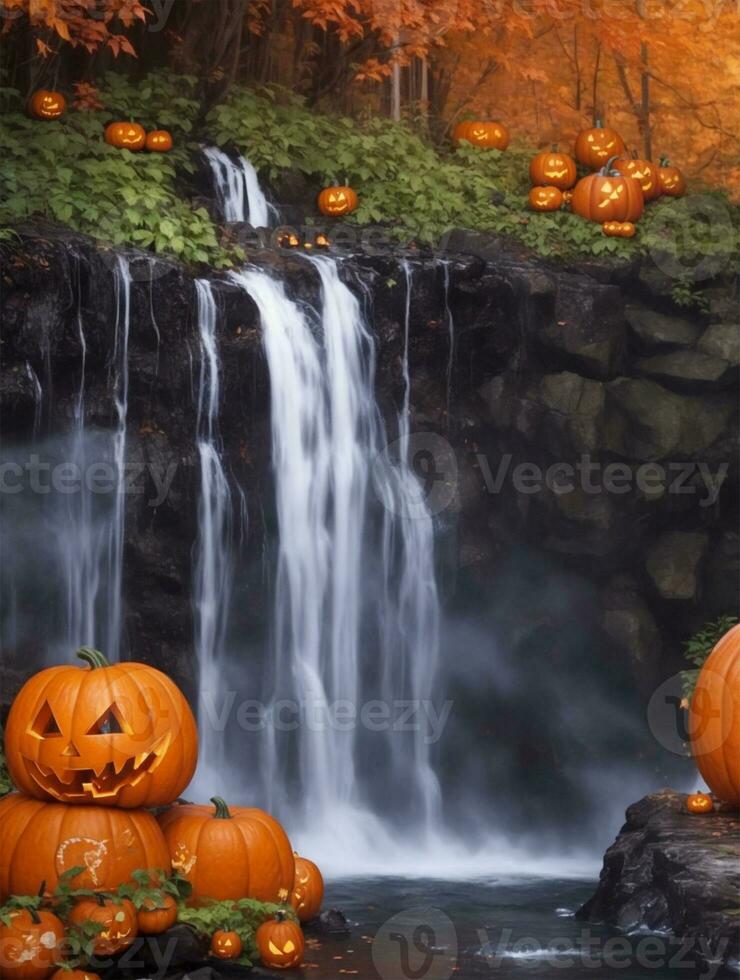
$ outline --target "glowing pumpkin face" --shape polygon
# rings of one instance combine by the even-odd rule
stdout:
[[[602,226],[602,230],[603,234],[609,237],[613,237],[632,238],[636,233],[636,227],[633,223],[629,222],[607,221]]]
[[[321,213],[328,216],[339,217],[352,213],[358,207],[358,198],[356,193],[350,186],[334,186],[325,189],[319,194],[318,205]]]
[[[6,728],[6,755],[14,783],[26,796],[72,804],[94,804],[128,808],[164,805],[176,799],[191,780],[197,760],[197,736],[194,716],[180,691],[168,677],[147,665],[128,662],[110,666],[101,653],[84,648],[78,654],[88,667],[60,666],[41,671],[24,685],[11,708]]]
[[[137,935],[137,916],[135,907],[130,900],[124,899],[120,903],[100,895],[96,897],[79,901],[69,914],[69,923],[80,926],[89,921],[96,923],[102,927],[94,939],[93,950],[97,956],[104,957],[115,955],[131,946]]]
[[[530,165],[530,180],[533,185],[546,186],[553,186],[565,191],[576,184],[577,174],[575,161],[568,154],[559,153],[554,146],[551,151],[543,151],[533,158]]]
[[[611,160],[599,173],[587,176],[579,181],[574,191],[571,205],[573,212],[584,218],[604,224],[609,221],[636,222],[642,214],[644,207],[644,200],[642,190],[638,182],[632,178],[623,176],[610,169]]]
[[[650,201],[660,196],[662,192],[657,169],[653,163],[646,160],[634,157],[632,158],[618,158],[614,165],[615,169],[624,176],[629,176],[638,181],[641,187],[645,202]]]
[[[232,931],[218,930],[213,935],[211,940],[210,949],[211,955],[218,959],[227,960],[235,959],[242,955],[243,948],[243,944],[241,939],[237,933]]]
[[[674,197],[682,197],[686,192],[686,180],[682,172],[676,167],[670,166],[667,158],[661,158],[658,170],[658,178],[663,195]]]
[[[105,134],[105,141],[118,148],[124,148],[133,151],[140,151],[146,144],[146,132],[142,126],[136,123],[128,122],[113,122],[106,127]]]
[[[302,857],[295,853],[295,882],[290,901],[300,921],[305,922],[314,918],[320,912],[324,891],[324,884],[322,875],[317,865],[308,859]]]
[[[595,127],[580,132],[577,137],[575,147],[575,155],[578,162],[592,170],[598,169],[604,166],[611,158],[619,156],[625,152],[625,144],[620,135],[614,130],[602,127],[598,119]]]
[[[562,193],[557,187],[549,186],[533,187],[529,194],[529,205],[532,210],[542,212],[552,212],[560,209],[564,202]]]
[[[305,943],[301,927],[295,922],[287,919],[284,913],[279,912],[274,919],[263,923],[256,932],[256,941],[263,966],[280,969],[289,969],[300,965],[304,956]]]
[[[508,147],[510,140],[510,135],[508,130],[501,122],[471,121],[458,124],[453,133],[453,141],[458,147],[463,140],[480,148],[493,148],[503,151]]]
[[[686,802],[687,811],[693,814],[706,814],[714,811],[714,804],[712,798],[708,795],[701,792],[697,792],[688,796]]]
[[[151,152],[167,152],[171,150],[173,146],[173,140],[171,134],[165,130],[152,130],[146,136],[145,145],[147,150]]]
[[[30,114],[37,119],[46,120],[54,120],[63,116],[66,110],[66,101],[64,97],[60,92],[45,90],[36,91],[31,98],[29,105]]]

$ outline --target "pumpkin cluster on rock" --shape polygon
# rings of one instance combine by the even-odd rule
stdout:
[[[533,186],[529,194],[530,210],[542,212],[555,211],[565,206],[584,219],[598,222],[606,236],[630,238],[636,234],[636,223],[643,214],[645,204],[662,196],[680,197],[686,192],[686,182],[682,173],[663,157],[659,167],[647,160],[639,158],[635,152],[627,157],[625,143],[619,133],[597,121],[595,127],[580,131],[575,142],[575,158],[559,151],[556,145],[537,154],[530,163],[530,179]],[[578,179],[577,165],[593,172]]]
[[[65,931],[90,925],[95,935],[91,948],[95,956],[111,957],[128,948],[139,934],[152,935],[166,931],[177,921],[179,905],[169,879],[172,872],[189,883],[188,905],[247,898],[293,907],[295,917],[303,922],[319,913],[324,886],[318,867],[295,854],[280,823],[257,808],[230,807],[216,796],[211,806],[173,805],[192,779],[197,763],[198,727],[185,697],[169,677],[148,665],[132,662],[110,664],[100,652],[84,647],[77,653],[84,666],[61,665],[41,671],[26,682],[11,707],[4,733],[8,771],[18,791],[0,799],[0,906],[12,896],[38,896],[34,908],[16,907],[13,898],[0,914],[0,976],[29,980],[46,980],[58,966],[63,977],[73,976],[80,959],[65,961]],[[304,946],[300,926],[292,919],[264,923],[277,931],[259,945],[266,965],[284,969],[301,964]],[[242,954],[242,942],[218,933],[212,937],[212,956],[237,959]],[[65,912],[66,924],[57,914],[58,894],[66,888],[73,906]],[[167,808],[156,817],[147,807]]]

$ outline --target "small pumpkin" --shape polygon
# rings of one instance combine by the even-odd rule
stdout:
[[[306,922],[316,917],[321,909],[324,892],[324,881],[320,870],[314,862],[295,853],[295,882],[290,902],[301,922]]]
[[[611,168],[612,159],[602,170],[581,179],[576,186],[571,203],[573,212],[586,219],[598,222],[603,225],[606,221],[636,222],[644,211],[644,200],[642,190],[638,182],[630,177],[622,176]]]
[[[682,197],[686,192],[686,178],[680,169],[674,166],[671,166],[669,161],[666,157],[662,157],[658,169],[658,178],[661,188],[663,194],[672,197]]]
[[[686,802],[686,808],[690,814],[706,814],[714,811],[714,803],[710,795],[701,792],[688,795]]]
[[[530,208],[535,211],[542,212],[551,212],[559,210],[562,206],[564,202],[562,191],[553,186],[536,186],[530,190],[528,198]]]
[[[299,966],[302,962],[305,948],[305,941],[300,925],[286,917],[285,913],[279,911],[274,918],[263,923],[258,929],[256,935],[256,941],[262,964],[268,968],[287,969]]]
[[[66,113],[66,100],[62,93],[50,90],[40,89],[33,94],[29,101],[29,111],[30,115],[39,120],[55,120],[60,118]]]
[[[564,191],[573,187],[577,179],[576,162],[567,154],[558,152],[557,146],[553,145],[550,151],[543,151],[536,155],[531,162],[529,170],[530,180],[533,186],[554,186]]]
[[[210,945],[210,952],[213,957],[224,960],[229,960],[238,958],[242,954],[243,948],[243,944],[240,937],[236,932],[224,930],[218,930],[213,934]]]
[[[83,969],[69,969],[61,968],[53,974],[51,980],[101,980],[99,974]]]
[[[177,805],[160,815],[159,820],[171,856],[172,866],[192,883],[191,903],[197,904],[201,899],[233,900],[248,897],[279,904],[288,900],[294,886],[295,866],[292,848],[283,828],[276,820],[260,809],[228,806],[221,798],[213,797],[213,807],[189,804]]]
[[[107,957],[120,953],[132,945],[138,933],[136,909],[131,901],[124,899],[120,903],[101,895],[94,898],[80,900],[73,907],[68,918],[70,923],[79,926],[88,921],[100,924],[104,927],[93,940],[93,951],[97,957]]]
[[[634,152],[632,157],[619,157],[614,164],[614,169],[623,175],[632,177],[639,182],[642,189],[645,202],[658,198],[662,192],[657,167],[650,161],[639,158]]]
[[[351,213],[355,211],[359,203],[357,194],[351,187],[344,185],[342,186],[331,186],[321,191],[318,198],[318,207],[322,214],[333,217],[340,217]]]
[[[152,130],[146,134],[145,145],[146,149],[151,152],[169,152],[173,147],[173,139],[171,133],[165,130]]]
[[[105,141],[115,147],[134,151],[138,151],[145,147],[146,139],[146,131],[140,124],[132,122],[117,121],[109,124],[105,131]]]
[[[137,926],[139,934],[150,935],[157,935],[166,931],[176,924],[178,913],[177,903],[172,895],[164,895],[160,901],[150,898],[146,899],[137,913]]]
[[[623,140],[619,133],[611,128],[603,127],[601,121],[597,119],[594,127],[583,130],[577,135],[575,146],[575,159],[584,166],[592,170],[597,170],[604,166],[611,158],[620,156],[624,153],[626,148]]]
[[[47,910],[21,909],[10,912],[8,924],[0,920],[0,976],[14,980],[45,980],[53,971],[57,963],[62,959],[65,930],[63,923],[56,915]]]
[[[510,133],[506,126],[499,122],[489,121],[466,121],[457,125],[453,132],[453,141],[457,147],[464,141],[481,148],[492,148],[502,151],[506,150],[510,142]]]
[[[27,680],[11,707],[5,731],[7,765],[15,785],[27,796],[73,804],[91,804],[130,808],[152,807],[169,804],[181,794],[191,780],[197,761],[197,734],[194,716],[179,688],[166,675],[147,665],[130,661],[111,665],[100,652],[82,647],[77,655],[85,666],[64,665],[45,669]]]
[[[613,237],[632,238],[636,233],[636,227],[634,223],[628,222],[609,221],[602,224],[602,232],[609,237]]]
[[[689,731],[692,753],[704,781],[716,797],[736,806],[740,805],[740,623],[728,631],[718,642],[701,669],[689,709]]]
[[[55,888],[61,875],[77,866],[85,869],[69,883],[75,889],[113,890],[132,879],[133,871],[144,868],[170,869],[169,851],[154,815],[143,811],[46,803],[13,793],[0,800],[0,902],[10,894],[25,895],[37,894],[45,881],[49,893]]]

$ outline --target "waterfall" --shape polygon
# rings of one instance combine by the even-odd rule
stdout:
[[[241,156],[235,161],[220,149],[213,147],[204,147],[203,152],[212,171],[217,197],[225,222],[247,222],[255,228],[270,227],[270,215],[276,215],[276,211],[269,203],[260,185],[256,170],[248,160]]]
[[[229,484],[222,465],[218,425],[220,390],[219,372],[220,368],[216,335],[217,309],[211,285],[207,280],[199,279],[195,281],[201,357],[197,396],[197,429],[196,436],[201,478],[194,583],[195,605],[195,646],[199,670],[201,756],[203,768],[214,770],[223,754],[223,735],[217,731],[211,719],[204,721],[205,714],[212,705],[212,699],[219,686],[219,676],[223,666],[224,640],[232,588],[233,564],[230,543],[231,537],[232,505]],[[242,513],[246,504],[242,497]]]
[[[31,364],[27,360],[26,365],[26,374],[33,387],[34,393],[34,409],[33,434],[34,441],[39,434],[43,405],[43,390],[39,379]]]
[[[281,282],[254,268],[230,274],[259,307],[271,385],[273,462],[279,536],[273,663],[268,695],[276,703],[296,705],[301,720],[295,733],[270,726],[261,770],[271,775],[264,792],[293,781],[296,789],[292,801],[272,796],[270,806],[304,808],[299,832],[314,835],[313,853],[337,846],[329,840],[341,819],[343,833],[380,836],[386,830],[377,814],[384,811],[389,787],[395,787],[417,829],[432,830],[438,817],[439,793],[423,729],[410,734],[410,741],[389,728],[370,737],[356,725],[343,728],[330,722],[337,704],[351,705],[358,717],[365,701],[376,700],[392,708],[397,702],[431,697],[437,654],[439,614],[434,569],[433,527],[410,463],[408,333],[403,361],[404,401],[398,418],[400,455],[396,461],[385,452],[387,438],[375,398],[375,346],[358,300],[340,278],[336,261],[323,257],[310,257],[321,283],[322,301],[318,322],[288,297]],[[366,750],[388,761],[388,771],[375,773],[364,764]]]

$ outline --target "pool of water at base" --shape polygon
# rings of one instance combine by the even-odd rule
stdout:
[[[382,878],[339,879],[327,884],[324,906],[342,909],[352,927],[350,938],[325,937],[308,939],[304,975],[311,980],[480,980],[487,977],[505,980],[585,980],[590,977],[630,980],[711,979],[714,973],[685,955],[677,941],[669,937],[644,935],[626,937],[606,928],[576,920],[574,913],[593,893],[596,882],[529,878],[492,878],[454,882],[429,879]]]

